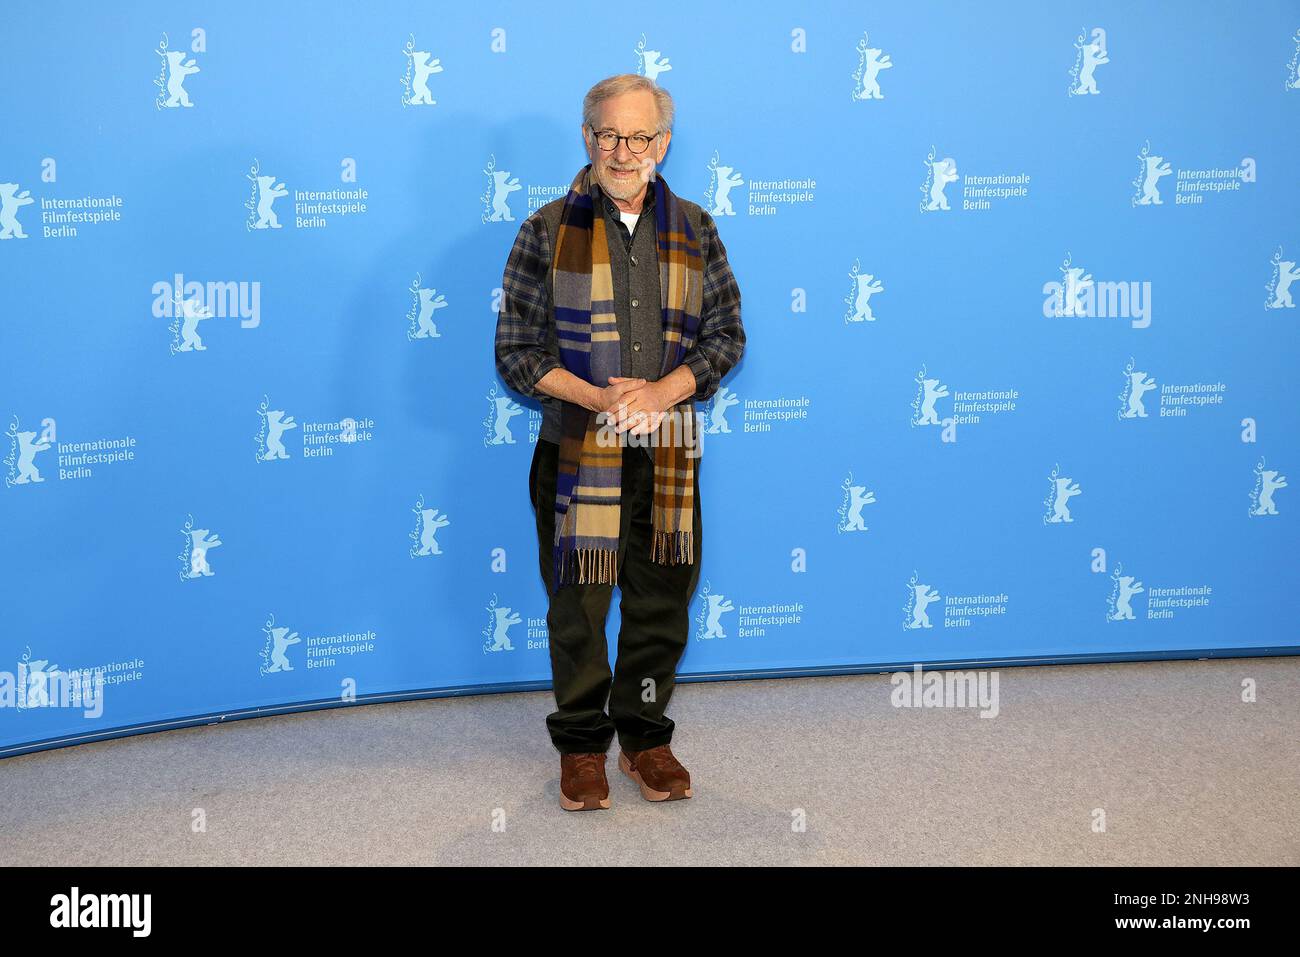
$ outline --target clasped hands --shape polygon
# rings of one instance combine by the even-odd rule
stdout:
[[[599,390],[594,411],[606,413],[606,424],[612,424],[618,433],[647,434],[657,430],[666,415],[682,398],[675,393],[669,376],[652,382],[643,378],[610,376],[608,386]]]

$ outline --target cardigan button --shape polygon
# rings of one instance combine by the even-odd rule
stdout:
[[[631,300],[631,304],[634,308],[635,307],[639,305],[639,300],[635,298]]]
[[[632,347],[634,351],[640,351],[641,347],[641,341],[634,341]]]
[[[631,256],[630,261],[633,266],[637,265],[637,260],[635,256]]]

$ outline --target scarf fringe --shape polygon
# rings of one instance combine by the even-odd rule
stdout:
[[[618,570],[618,549],[579,548],[559,553],[559,583],[595,584],[600,583],[617,584]],[[651,560],[663,565],[694,564],[694,539],[692,531],[655,530],[652,536]]]
[[[654,530],[652,544],[651,559],[665,565],[684,564],[694,564],[693,531]]]
[[[559,579],[561,583],[617,583],[617,549],[577,548],[560,554]]]

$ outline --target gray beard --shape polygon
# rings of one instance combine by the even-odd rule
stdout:
[[[622,200],[629,200],[640,192],[644,185],[639,179],[629,184],[622,184],[615,182],[610,182],[603,169],[598,169],[597,174],[598,182],[606,193],[614,198]]]

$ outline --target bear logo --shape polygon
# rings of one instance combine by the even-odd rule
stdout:
[[[60,672],[57,665],[51,665],[47,659],[29,661],[24,663],[27,679],[25,687],[20,691],[24,707],[31,708],[51,705],[50,690],[50,679],[56,679]]]
[[[727,409],[739,403],[736,393],[721,385],[711,400],[708,412],[708,424],[705,430],[707,434],[730,433],[730,428],[724,416]]]
[[[292,415],[286,416],[283,410],[272,410],[265,413],[268,432],[266,439],[266,451],[263,456],[263,460],[268,461],[275,459],[285,459],[289,457],[282,440],[283,433],[298,426]]]
[[[1145,592],[1142,582],[1138,581],[1132,576],[1122,576],[1117,579],[1118,591],[1115,600],[1115,611],[1110,615],[1110,620],[1118,621],[1123,620],[1136,620],[1130,603],[1132,596]]]
[[[642,48],[639,52],[642,62],[643,75],[652,81],[657,83],[658,76],[664,72],[670,71],[672,67],[668,58],[662,55],[661,51],[651,50]]]
[[[940,383],[939,379],[925,378],[922,384],[923,390],[919,416],[915,424],[920,425],[941,425],[935,406],[937,399],[947,397],[949,393],[946,385]]]
[[[873,504],[876,500],[873,492],[868,491],[865,486],[854,485],[849,487],[850,497],[847,520],[844,531],[867,531],[861,511],[862,507],[866,504]]]
[[[214,574],[207,561],[207,551],[222,544],[221,540],[207,529],[194,529],[190,531],[191,541],[190,564],[189,578],[210,577]]]
[[[702,639],[725,638],[726,635],[721,626],[721,615],[726,612],[736,610],[730,600],[719,594],[711,594],[707,596],[707,606],[705,630],[701,637]]]
[[[494,627],[492,644],[486,647],[484,651],[511,651],[515,650],[507,635],[508,628],[521,622],[521,616],[508,607],[498,607],[494,610]]]
[[[1077,95],[1086,94],[1098,94],[1099,90],[1096,85],[1095,70],[1097,66],[1109,63],[1108,55],[1099,42],[1094,41],[1081,48],[1082,60],[1078,85],[1073,92]]]
[[[200,71],[194,59],[185,60],[186,54],[182,51],[168,51],[166,55],[168,70],[167,91],[169,96],[163,105],[169,108],[193,106],[183,85],[185,77]]]
[[[930,161],[931,177],[931,183],[929,191],[929,201],[926,210],[949,210],[948,202],[944,191],[949,184],[956,181],[959,177],[955,161],[950,157],[937,161]]]
[[[874,99],[883,99],[878,80],[878,75],[882,69],[892,68],[893,64],[888,55],[882,55],[882,50],[869,48],[864,51],[862,82],[862,87],[856,98],[861,100]]]
[[[200,321],[214,318],[213,313],[197,300],[186,300],[181,304],[182,318],[180,330],[181,344],[175,351],[202,351],[206,349],[198,333],[198,326]]]
[[[1073,521],[1068,508],[1069,499],[1081,493],[1081,488],[1069,478],[1055,478],[1054,483],[1054,495],[1051,516],[1046,520],[1051,523],[1068,523]]]
[[[417,329],[412,338],[436,338],[440,337],[433,320],[434,311],[447,307],[446,296],[436,294],[436,290],[420,288],[418,292],[420,305],[417,321]]]
[[[17,218],[17,212],[21,207],[32,204],[36,201],[31,197],[29,189],[18,192],[18,183],[0,183],[0,239],[28,239]]]
[[[438,58],[432,58],[431,53],[423,51],[414,51],[409,54],[414,73],[412,81],[412,94],[407,102],[411,105],[436,105],[428,86],[428,80],[431,75],[443,72],[443,68]]]
[[[488,444],[494,445],[507,444],[516,444],[510,429],[510,420],[523,412],[523,408],[509,396],[501,396],[493,399],[495,413],[493,417],[494,433]]]
[[[1129,372],[1129,390],[1125,407],[1122,413],[1122,418],[1148,417],[1144,406],[1143,398],[1146,393],[1156,388],[1157,382],[1144,372]]]
[[[1278,261],[1278,270],[1273,298],[1267,308],[1294,308],[1294,304],[1290,290],[1291,284],[1300,278],[1300,271],[1295,261]]]
[[[517,177],[513,177],[509,171],[492,171],[493,178],[492,213],[489,222],[515,221],[508,205],[508,198],[510,194],[523,188]]]
[[[1161,178],[1172,173],[1171,165],[1160,156],[1148,155],[1145,159],[1144,177],[1142,182],[1140,198],[1136,201],[1138,205],[1162,205],[1158,185]]]
[[[1278,511],[1273,500],[1273,492],[1278,489],[1287,487],[1286,477],[1281,475],[1275,470],[1265,470],[1261,473],[1261,483],[1257,507],[1253,510],[1253,515],[1277,515]]]
[[[297,632],[290,633],[290,629],[283,627],[275,627],[271,629],[272,645],[270,666],[265,670],[269,672],[284,672],[294,670],[286,655],[287,648],[294,644],[300,643],[301,639]]]
[[[421,522],[420,547],[417,552],[418,555],[434,555],[443,554],[435,538],[437,530],[450,524],[449,518],[444,514],[440,514],[437,509],[425,508],[421,510]]]
[[[1087,316],[1090,311],[1088,305],[1085,301],[1085,297],[1095,285],[1092,275],[1088,273],[1081,267],[1069,267],[1065,271],[1062,308],[1058,315],[1069,317],[1080,317]]]
[[[18,441],[18,455],[16,463],[17,477],[13,479],[12,484],[22,484],[37,483],[45,481],[36,466],[35,461],[36,453],[51,449],[51,442],[46,439],[36,440],[36,431],[17,432],[16,437]]]
[[[272,207],[274,199],[288,195],[288,191],[283,182],[277,184],[273,176],[258,175],[257,179],[258,187],[257,218],[253,225],[255,229],[282,228]]]
[[[723,215],[732,216],[736,215],[729,195],[732,189],[743,184],[744,180],[741,175],[731,167],[717,164],[714,168],[717,176],[713,207],[710,211],[713,216]]]
[[[848,321],[854,322],[869,321],[875,321],[875,317],[869,305],[869,299],[874,295],[884,291],[883,283],[872,274],[859,274],[855,277],[856,283],[854,305],[854,312]]]
[[[913,601],[910,620],[907,624],[908,629],[931,628],[932,624],[929,619],[927,610],[929,605],[940,598],[940,594],[930,586],[925,584],[911,585]]]

